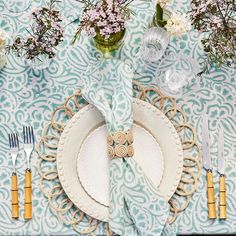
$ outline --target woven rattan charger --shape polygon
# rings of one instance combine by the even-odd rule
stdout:
[[[80,89],[67,98],[64,103],[53,111],[50,122],[45,126],[42,133],[42,137],[37,146],[38,153],[40,158],[39,164],[40,184],[40,189],[48,199],[50,208],[57,214],[59,218],[64,224],[72,226],[74,230],[80,234],[90,235],[94,235],[95,230],[102,224],[105,224],[107,235],[113,235],[110,231],[107,223],[101,222],[88,216],[74,205],[66,195],[60,183],[56,167],[56,155],[58,142],[66,124],[78,110],[87,104],[82,97]],[[193,126],[189,124],[186,115],[173,99],[161,93],[159,89],[154,86],[149,87],[145,87],[137,82],[133,81],[133,89],[135,97],[150,103],[162,111],[173,124],[180,137],[184,153],[184,164],[182,176],[178,187],[169,202],[171,206],[169,221],[170,225],[175,221],[179,213],[183,211],[188,207],[191,197],[196,190],[201,171],[200,161],[201,153],[201,148],[197,141],[196,132]]]

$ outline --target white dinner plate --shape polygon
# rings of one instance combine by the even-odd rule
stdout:
[[[105,125],[103,125],[93,131],[85,140],[81,146],[77,161],[77,170],[78,176],[82,185],[88,194],[94,199],[105,206],[109,206],[109,160],[107,152],[107,130]],[[136,162],[140,165],[148,178],[153,182],[154,186],[159,186],[162,178],[164,167],[164,161],[160,146],[155,138],[147,131],[139,125],[134,124],[133,130],[134,142],[134,148],[135,152],[133,157]]]
[[[87,105],[78,112],[72,118],[67,124],[61,136],[58,147],[57,154],[57,165],[59,178],[63,188],[70,199],[77,207],[87,214],[101,221],[108,221],[109,215],[108,207],[91,197],[82,185],[77,173],[77,159],[83,143],[90,134],[99,127],[104,124],[104,119],[102,116],[93,105]],[[179,183],[181,177],[183,166],[183,151],[180,139],[173,125],[163,113],[155,107],[148,103],[135,98],[133,102],[134,118],[134,122],[146,130],[159,143],[164,160],[164,167],[162,179],[158,187],[161,193],[168,199],[173,195]]]

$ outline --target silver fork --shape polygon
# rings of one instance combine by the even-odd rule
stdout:
[[[23,129],[23,134],[24,146],[24,150],[26,154],[27,160],[27,169],[30,170],[30,157],[32,152],[34,148],[34,136],[33,127],[31,126],[24,126]]]
[[[11,182],[12,200],[12,218],[17,218],[19,217],[19,213],[18,196],[18,183],[16,169],[16,160],[18,155],[19,149],[19,143],[18,134],[14,133],[10,133],[12,134],[9,134],[9,140],[10,152],[12,159],[13,166],[13,170],[11,178]]]
[[[27,159],[27,168],[25,172],[25,194],[24,213],[24,218],[27,219],[32,219],[32,181],[30,163],[30,157],[34,148],[34,136],[33,127],[31,126],[25,126],[24,125],[23,130],[24,149]]]

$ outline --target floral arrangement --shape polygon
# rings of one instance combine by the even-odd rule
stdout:
[[[191,5],[192,9],[191,14],[192,24],[195,28],[201,32],[205,32],[205,36],[202,41],[204,48],[205,52],[207,53],[206,66],[212,65],[214,63],[218,66],[225,64],[229,66],[235,65],[236,59],[236,5],[235,0],[192,0]]]
[[[124,31],[126,27],[125,23],[130,17],[131,11],[127,6],[134,0],[104,0],[91,2],[90,0],[82,0],[78,2],[82,2],[85,6],[83,11],[82,16],[74,21],[75,22],[79,21],[80,25],[74,37],[73,41],[74,43],[82,31],[88,36],[93,38],[99,35],[105,39],[109,39],[115,34]]]
[[[7,47],[8,52],[12,51],[14,53],[19,57],[23,57],[27,59],[33,60],[39,58],[39,56],[44,55],[48,58],[53,58],[55,55],[55,50],[59,43],[63,41],[64,30],[59,23],[62,21],[59,14],[59,11],[54,10],[54,7],[57,1],[58,0],[49,0],[48,7],[44,7],[37,9],[33,11],[31,17],[34,21],[34,24],[31,25],[31,31],[27,30],[30,36],[26,37],[18,37],[14,40],[13,44]]]
[[[171,14],[169,18],[170,19],[164,20],[164,17],[163,17],[166,6],[169,4],[170,0],[157,0],[156,11],[154,19],[156,24],[161,27],[165,28],[168,33],[173,36],[177,36],[185,33],[190,30],[191,30],[191,22],[188,18],[186,14],[182,14],[175,12],[171,13]]]

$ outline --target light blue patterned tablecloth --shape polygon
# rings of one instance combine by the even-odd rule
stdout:
[[[8,133],[12,131],[21,131],[23,123],[35,126],[37,138],[39,138],[46,121],[48,121],[54,108],[58,106],[79,87],[81,75],[86,69],[91,60],[102,57],[84,36],[76,46],[70,46],[70,36],[74,33],[75,25],[69,25],[66,29],[66,39],[59,49],[56,59],[52,61],[49,68],[41,71],[33,70],[25,65],[23,61],[17,59],[13,56],[9,56],[6,67],[0,72],[0,235],[33,235],[37,234],[46,235],[70,235],[75,234],[71,228],[63,225],[49,209],[48,202],[39,189],[39,176],[37,170],[38,159],[36,153],[32,159],[33,175],[33,220],[27,222],[23,221],[23,198],[24,172],[26,165],[22,149],[17,164],[17,168],[19,172],[20,219],[16,221],[11,219],[11,188],[10,184],[11,168],[11,161],[8,151]],[[200,115],[205,111],[210,114],[211,154],[213,162],[216,193],[218,193],[218,176],[216,172],[217,142],[218,137],[217,128],[217,121],[220,117],[224,125],[225,135],[225,156],[226,160],[228,217],[226,221],[210,221],[207,217],[205,170],[201,176],[197,191],[192,198],[189,207],[178,218],[174,225],[177,232],[182,234],[199,233],[236,233],[236,125],[236,70],[223,68],[219,70],[213,69],[209,75],[203,75],[201,83],[189,87],[184,96],[178,99],[178,103],[188,115],[189,121],[197,127],[199,138],[201,133]],[[151,18],[153,11],[148,2],[136,0],[132,5],[137,14],[129,22],[124,46],[116,53],[116,57],[131,63],[136,57],[144,30]],[[4,6],[5,0],[0,0],[0,27],[6,30],[11,37],[24,33],[24,27],[30,23],[29,14],[33,8],[41,5],[41,0],[36,0],[30,9],[22,14],[11,14]],[[186,36],[173,40],[168,48],[167,53],[176,52],[182,52],[199,61],[202,59],[202,54],[199,37],[196,32],[192,32]],[[62,10],[65,25],[81,13],[81,4],[72,0],[67,0],[60,3],[58,7]],[[135,79],[145,84],[152,82],[155,74],[155,65],[150,65],[135,75]],[[189,0],[182,0],[174,5],[175,9],[185,12],[189,7]],[[104,230],[101,226],[97,231],[97,234],[104,234]]]

